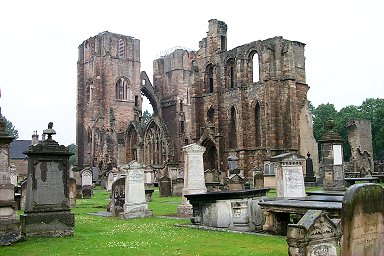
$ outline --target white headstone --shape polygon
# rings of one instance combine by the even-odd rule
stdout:
[[[184,187],[182,192],[183,196],[182,199],[182,204],[178,208],[178,215],[183,216],[188,215],[192,215],[192,205],[188,201],[184,195],[187,194],[195,194],[204,193],[208,191],[205,185],[205,181],[203,159],[203,155],[206,149],[202,146],[197,144],[191,144],[183,147],[184,157]]]
[[[85,186],[92,186],[92,172],[90,170],[86,169],[82,172],[82,185]]]
[[[112,172],[109,172],[107,180],[107,191],[111,191],[113,182],[114,182],[114,176]]]
[[[16,172],[11,168],[10,177],[10,183],[15,186],[16,186],[18,182],[18,177]]]
[[[303,164],[305,160],[305,157],[298,155],[294,153],[285,153],[271,158],[271,162],[273,162],[275,167],[276,189],[277,197],[305,197],[305,190],[303,170]]]
[[[123,165],[122,168],[126,171],[125,184],[125,198],[124,211],[121,215],[122,218],[126,218],[147,217],[152,216],[152,212],[148,209],[148,205],[146,201],[145,195],[144,176],[144,171],[145,167],[137,162],[133,161],[128,165]]]

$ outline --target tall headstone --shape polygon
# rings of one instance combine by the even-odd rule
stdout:
[[[22,226],[22,235],[26,237],[47,237],[70,236],[74,235],[74,216],[69,206],[69,190],[68,186],[69,172],[69,158],[72,154],[67,149],[64,145],[59,145],[51,136],[57,133],[52,128],[53,124],[49,122],[48,129],[44,130],[44,135],[48,135],[48,139],[44,140],[42,143],[30,146],[28,151],[24,152],[28,157],[27,193],[25,211],[21,216]]]
[[[343,163],[343,146],[342,148],[343,141],[341,136],[337,132],[333,131],[334,125],[333,120],[329,120],[326,124],[328,130],[319,141],[321,144],[321,156],[322,154],[321,163],[322,170],[321,173],[321,177],[323,181],[323,190],[345,190],[345,185]]]
[[[300,220],[297,224],[289,224],[287,233],[288,253],[291,256],[297,255],[306,256],[337,256],[338,246],[340,240],[341,234],[340,220],[331,220],[325,213],[320,210],[308,210],[304,216]]]
[[[303,163],[306,159],[302,156],[294,153],[284,153],[271,158],[271,162],[274,162],[276,174],[276,189],[277,197],[305,197],[305,189],[303,171]]]
[[[113,216],[118,216],[124,211],[125,197],[125,187],[126,179],[125,177],[117,179],[113,182],[111,190],[111,194],[110,211],[111,212]]]
[[[195,194],[204,193],[208,191],[205,185],[204,168],[203,163],[203,155],[206,149],[202,146],[197,144],[191,144],[183,147],[184,157],[184,187],[182,193],[182,204],[177,207],[179,217],[180,216],[192,216],[193,213],[192,206],[184,195],[189,194]]]
[[[14,186],[11,182],[10,174],[9,157],[9,144],[15,139],[6,132],[6,124],[4,119],[1,114],[1,108],[0,110],[0,245],[8,245],[13,243],[17,241],[21,238],[20,226],[20,222],[17,217],[18,204],[15,200],[14,193]]]
[[[228,164],[229,174],[239,174],[240,169],[239,171],[238,157],[237,157],[235,152],[230,152],[228,158],[227,157]]]
[[[82,192],[83,198],[91,198],[92,196],[92,172],[90,168],[88,167],[81,172],[82,188]]]
[[[107,176],[107,182],[106,187],[107,191],[111,191],[112,189],[112,185],[115,180],[114,173],[111,171],[110,171]]]
[[[310,154],[308,151],[307,155],[307,159],[305,160],[306,166],[306,171],[305,182],[311,183],[315,183],[316,181],[316,177],[314,175],[313,166],[313,162],[311,156],[310,158]]]
[[[366,184],[356,184],[351,186],[346,190],[342,205],[342,228],[343,232],[341,248],[341,256],[352,256],[365,255],[380,256],[384,255],[384,189],[381,185],[365,183]]]
[[[148,217],[153,215],[152,211],[148,209],[148,204],[145,197],[144,174],[145,166],[140,164],[135,161],[133,161],[127,165],[120,166],[126,172],[125,183],[125,197],[124,212],[120,214],[121,218],[125,219],[129,218]]]
[[[75,208],[76,206],[76,194],[77,196],[76,180],[73,178],[69,178],[69,202],[70,208]]]
[[[171,178],[167,177],[169,176],[163,175],[165,176],[160,177],[159,182],[159,193],[160,197],[167,197],[172,196],[172,183]]]

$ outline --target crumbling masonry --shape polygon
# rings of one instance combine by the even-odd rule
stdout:
[[[82,167],[87,166],[98,166],[103,170],[134,160],[149,165],[162,172],[178,171],[183,165],[182,146],[196,142],[205,147],[204,168],[227,171],[227,158],[230,152],[239,158],[239,167],[244,170],[245,176],[251,177],[254,169],[263,170],[264,160],[284,152],[294,152],[305,156],[309,151],[315,163],[318,163],[317,146],[313,137],[311,117],[307,104],[307,92],[310,87],[306,84],[304,48],[305,44],[276,37],[260,41],[256,41],[227,50],[227,26],[224,22],[213,19],[209,21],[207,37],[201,40],[197,51],[178,49],[154,61],[153,66],[153,86],[144,71],[140,70],[140,43],[138,39],[114,33],[104,32],[86,40],[79,47],[78,74],[77,123],[78,164]],[[150,100],[155,115],[146,123],[142,122],[142,93]]]

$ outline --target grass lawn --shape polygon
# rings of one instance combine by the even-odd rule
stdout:
[[[149,203],[149,207],[155,212],[153,218],[123,220],[116,217],[102,217],[87,214],[94,212],[106,211],[109,196],[109,192],[97,188],[92,199],[83,199],[77,200],[77,207],[71,210],[75,215],[75,233],[74,237],[52,238],[33,238],[4,247],[0,247],[0,255],[34,256],[47,255],[272,255],[287,255],[287,245],[285,237],[204,230],[175,226],[179,224],[191,224],[188,219],[165,218],[164,216],[176,215],[177,206],[181,201],[181,197],[174,197],[160,198],[157,190],[152,197],[153,201]]]

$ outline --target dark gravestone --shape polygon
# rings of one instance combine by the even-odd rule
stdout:
[[[314,175],[313,166],[313,162],[311,158],[310,159],[310,154],[308,151],[307,155],[306,164],[306,171],[305,182],[316,182],[316,177]]]
[[[263,188],[264,188],[264,178],[263,171],[259,169],[255,169],[252,171],[254,175],[253,180],[254,178],[254,188],[258,189]]]
[[[172,189],[171,182],[171,178],[170,178],[166,176],[162,176],[159,180],[159,191],[160,197],[168,197],[172,195]]]
[[[380,256],[384,255],[384,189],[381,185],[375,184],[369,184],[355,184],[348,188],[343,199],[342,208],[342,226],[343,234],[341,248],[341,255],[344,256],[365,255]]]
[[[36,236],[49,237],[70,236],[74,234],[74,214],[70,212],[69,201],[68,181],[69,177],[69,157],[72,155],[65,146],[59,144],[51,138],[55,132],[52,128],[52,123],[50,123],[47,130],[43,131],[45,135],[48,135],[48,139],[39,144],[30,147],[25,153],[28,157],[27,193],[25,211],[21,216],[22,226],[22,235],[26,237],[32,237]]]
[[[124,211],[125,195],[125,177],[118,179],[112,183],[111,202],[111,208],[110,210],[113,216],[117,216]]]

